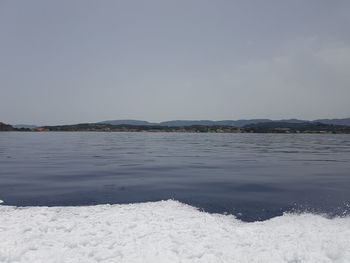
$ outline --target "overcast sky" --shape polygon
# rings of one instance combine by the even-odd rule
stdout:
[[[350,117],[350,1],[308,0],[273,1],[195,0],[150,0],[146,1],[120,0],[89,1],[85,0],[36,1],[0,0],[0,121],[13,124],[24,123],[41,125],[100,121],[110,119],[138,119],[152,121],[180,119],[209,119],[216,120],[250,118],[296,118],[305,119]]]

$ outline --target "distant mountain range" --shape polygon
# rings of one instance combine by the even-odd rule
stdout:
[[[148,126],[159,125],[159,123],[152,123],[147,121],[137,120],[123,119],[125,120],[110,120],[99,122],[97,123],[99,124],[103,124],[120,125],[135,125]]]
[[[157,123],[138,120],[110,120],[99,122],[99,124],[124,125],[151,126],[158,126],[181,127],[198,125],[205,126],[226,126],[243,127],[247,125],[255,124],[272,122],[297,123],[321,123],[333,125],[339,125],[350,126],[350,118],[345,118],[343,119],[319,119],[311,121],[306,120],[292,119],[273,120],[269,119],[252,119],[230,120],[213,121],[211,120],[180,120],[166,121]]]
[[[96,132],[100,131],[111,132],[177,132],[204,133],[331,133],[350,134],[350,126],[327,124],[316,122],[278,122],[274,121],[257,123],[243,126],[244,127],[239,127],[227,125],[211,125],[213,122],[194,122],[195,124],[190,126],[179,123],[184,126],[148,125],[132,125],[129,120],[128,124],[121,124],[119,121],[117,125],[102,123],[84,123],[72,125],[48,126],[41,127],[34,130],[41,131],[92,131]]]
[[[272,122],[285,123],[320,123],[333,125],[337,125],[350,126],[350,118],[344,118],[342,119],[320,119],[309,121],[310,120],[288,119],[277,120],[265,119],[251,119],[229,120],[222,120],[218,121],[206,120],[178,120],[159,122],[151,122],[139,120],[124,119],[120,120],[109,120],[97,122],[97,124],[125,125],[144,126],[157,126],[176,127],[199,126],[224,126],[243,127],[249,125],[255,124]],[[33,125],[27,124],[17,124],[11,126],[14,128],[21,129],[34,129],[42,126]]]
[[[335,133],[350,134],[350,118],[345,119],[322,119],[310,121],[294,119],[282,120],[259,119],[243,120],[224,120],[220,121],[202,120],[179,120],[155,123],[137,120],[114,120],[95,123],[84,123],[69,125],[47,126],[37,127],[33,125],[16,125],[15,127],[0,122],[0,131],[105,131],[128,132],[188,132],[243,133],[331,133]]]
[[[338,125],[350,126],[350,118],[344,118],[342,119],[320,119],[313,121],[316,122],[323,123],[327,124]]]
[[[283,122],[279,122],[273,121],[275,122],[258,123],[247,125],[242,128],[247,132],[262,133],[286,132],[288,133],[301,132],[314,133],[312,132],[327,133],[350,133],[350,126],[339,125],[331,124],[327,124],[319,122],[301,122],[297,123]]]

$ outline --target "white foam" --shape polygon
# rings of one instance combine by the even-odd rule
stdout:
[[[328,219],[318,215],[306,214],[297,215],[289,214],[261,222],[245,223],[230,216],[204,213],[190,206],[174,201],[163,201],[159,202],[124,205],[103,205],[83,207],[36,207],[20,208],[0,205],[0,262],[85,262],[240,262],[269,262],[350,262],[350,217],[342,218]]]

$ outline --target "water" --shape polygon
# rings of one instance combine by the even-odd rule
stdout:
[[[95,133],[91,132],[31,133],[1,132],[0,137],[0,197],[7,205],[26,206],[83,205],[127,203],[173,199],[198,207],[209,212],[233,214],[245,221],[263,220],[280,215],[286,211],[308,211],[316,213],[325,213],[331,216],[348,214],[350,199],[350,135],[272,134],[208,134],[162,133]]]

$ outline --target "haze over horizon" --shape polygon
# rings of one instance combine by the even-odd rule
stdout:
[[[229,120],[262,118],[277,119],[293,118],[311,120],[322,118],[345,118],[350,116],[349,100],[350,96],[350,31],[349,1],[303,0],[291,1],[235,1],[221,0],[215,1],[191,0],[165,1],[161,0],[139,1],[46,1],[42,0],[24,1],[13,1],[5,0],[0,2],[0,122],[15,124],[57,125],[120,119],[135,119],[156,122],[172,120]]]

